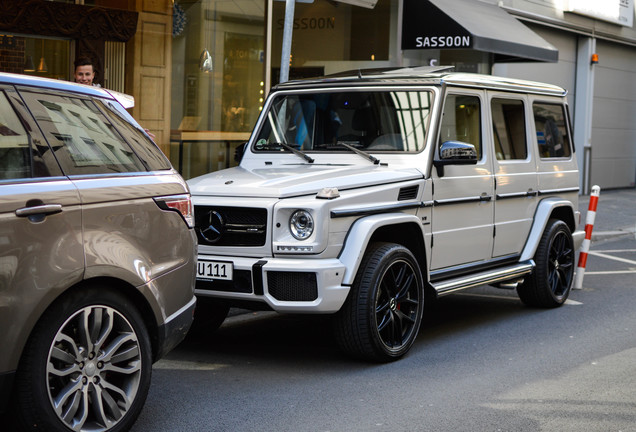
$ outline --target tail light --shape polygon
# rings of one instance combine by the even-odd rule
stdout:
[[[182,194],[184,195],[179,195],[159,197],[154,198],[158,206],[163,210],[170,211],[174,211],[180,214],[189,228],[194,228],[194,208],[189,194]]]

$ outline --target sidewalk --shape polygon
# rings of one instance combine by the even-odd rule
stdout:
[[[615,189],[605,190],[601,189],[596,214],[592,235],[592,241],[599,240],[615,236],[631,234],[636,234],[636,188],[631,188],[627,189]],[[581,195],[579,198],[579,209],[581,212],[581,223],[578,228],[584,230],[590,199],[589,195]]]

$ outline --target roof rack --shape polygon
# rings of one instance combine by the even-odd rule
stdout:
[[[426,74],[446,72],[450,72],[454,70],[454,66],[419,66],[417,67],[411,67],[397,68],[393,67],[369,69],[358,69],[339,72],[325,76],[324,78],[335,78],[356,77],[360,79],[364,78],[379,77],[385,77],[390,75],[409,76],[419,76]]]

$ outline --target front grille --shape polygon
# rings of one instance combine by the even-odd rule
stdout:
[[[267,210],[262,208],[195,206],[195,228],[199,244],[217,246],[262,246],[266,243]]]
[[[252,287],[251,274],[250,270],[235,270],[234,272],[232,281],[217,280],[196,280],[196,289],[227,292],[246,293],[252,293],[253,291]]]
[[[267,273],[268,291],[274,298],[280,301],[313,301],[317,299],[318,295],[316,277],[316,273],[302,272],[277,272],[269,271]]]

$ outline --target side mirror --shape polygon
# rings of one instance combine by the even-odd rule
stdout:
[[[457,141],[445,141],[440,148],[440,159],[433,162],[437,170],[438,176],[441,177],[444,175],[444,165],[451,165],[476,164],[478,161],[478,156],[474,145],[468,143]]]

